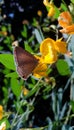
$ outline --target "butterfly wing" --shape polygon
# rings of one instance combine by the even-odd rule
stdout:
[[[14,53],[15,61],[17,69],[18,74],[24,79],[28,79],[26,78],[30,75],[37,65],[38,64],[38,60],[31,54],[20,47],[16,46],[14,49]]]

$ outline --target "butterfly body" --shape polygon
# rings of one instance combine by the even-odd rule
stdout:
[[[36,67],[38,63],[38,61],[33,55],[26,51],[22,48],[18,46],[16,46],[15,45],[14,50],[13,54],[14,52],[14,57],[16,65],[16,67],[17,71],[21,78],[23,78],[25,81],[28,77],[33,71]]]

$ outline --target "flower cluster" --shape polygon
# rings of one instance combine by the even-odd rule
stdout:
[[[67,55],[71,53],[67,50],[67,45],[65,41],[62,40],[62,38],[56,40],[56,41],[48,37],[49,38],[44,39],[40,45],[40,52],[41,56],[40,57],[38,56],[35,57],[39,59],[39,63],[35,69],[34,68],[33,75],[37,77],[38,77],[38,78],[43,76],[47,76],[47,73],[48,65],[55,63],[58,59],[58,57],[60,53],[63,54],[67,54]],[[63,11],[62,13],[61,11],[58,17],[58,25],[59,25],[63,28],[59,30],[61,31],[59,32],[69,34],[74,34],[74,25],[72,17],[69,11]],[[51,16],[53,16],[56,12],[54,3],[51,1],[49,2],[48,0],[44,0],[43,3],[46,7],[48,12],[47,16],[51,18]]]

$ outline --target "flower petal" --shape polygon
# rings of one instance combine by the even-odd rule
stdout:
[[[4,122],[2,122],[0,126],[0,130],[6,130],[6,123]]]
[[[68,26],[65,28],[60,30],[61,33],[74,34],[74,24],[73,24],[69,26]]]
[[[63,27],[63,28],[67,26],[72,24],[72,18],[69,12],[67,11],[63,12],[62,12],[59,17],[58,19],[59,25]]]
[[[46,6],[50,6],[50,2],[49,4],[48,0],[43,0],[43,4]]]
[[[40,45],[40,51],[44,57],[46,55],[50,52],[50,50],[54,48],[54,43],[55,41],[54,40],[50,38],[45,38],[47,39],[44,39]]]
[[[61,40],[63,39],[59,39],[55,42],[54,47],[55,45],[55,50],[60,53],[64,53],[63,54],[67,53],[66,42],[62,41]]]
[[[43,57],[42,56],[42,61],[47,64],[51,64],[57,61],[57,52],[55,50],[51,50],[51,55],[50,53]]]
[[[55,8],[54,7],[50,7],[49,11],[47,16],[50,17],[52,17],[55,13]]]
[[[46,38],[45,41],[44,39],[40,46],[40,51],[42,54],[42,59],[41,60],[43,61],[40,61],[47,64],[51,64],[54,63],[57,59],[57,53],[54,46],[55,42],[54,40],[50,38]]]
[[[46,74],[47,69],[47,65],[40,62],[35,69],[34,68],[33,75],[38,78],[39,78],[47,76],[47,72]]]
[[[0,105],[0,121],[3,117],[3,107],[4,106]]]

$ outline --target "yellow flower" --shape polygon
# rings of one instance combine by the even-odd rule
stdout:
[[[28,93],[29,91],[27,88],[23,88],[23,93],[25,97]]]
[[[54,40],[50,38],[45,38],[47,39],[43,40],[40,46],[40,51],[42,55],[42,59],[44,63],[49,64],[51,64],[57,61],[57,52],[60,53],[64,54],[65,53],[67,52],[66,45],[66,43],[60,40],[63,40],[61,39],[60,39],[56,41],[54,41]]]
[[[38,10],[37,13],[38,16],[42,16],[42,11],[40,10]]]
[[[22,91],[24,96],[26,96],[27,95],[29,91],[26,87],[22,86],[21,85],[21,89]]]
[[[3,122],[2,123],[0,126],[0,130],[6,130],[6,124],[7,123]]]
[[[51,7],[50,5],[50,10],[49,10],[47,15],[48,17],[52,17],[55,13],[55,9],[53,4]]]
[[[43,63],[41,63],[41,60],[35,69],[34,68],[33,75],[38,78],[45,77],[47,76],[47,65]]]
[[[41,56],[39,57],[40,56],[35,56],[38,60],[39,58],[39,63],[35,69],[33,71],[33,75],[38,78],[45,77],[47,77],[47,72],[48,66],[47,65],[51,64],[57,61],[58,57],[58,53],[62,53],[63,54],[67,53],[66,44],[63,40],[62,42],[62,38],[57,40],[56,41],[50,38],[45,38],[47,39],[44,39],[40,45],[40,50]]]
[[[7,36],[7,31],[0,31],[0,35]]]
[[[48,2],[48,0],[44,0],[43,3],[47,8],[48,12],[47,16],[50,17],[52,17],[55,13],[55,7],[53,3],[52,2]]]
[[[43,3],[45,6],[48,6],[49,4],[48,0],[44,0]]]
[[[38,64],[34,70],[33,71],[33,75],[37,78],[46,77],[47,75],[47,71],[48,67],[47,66],[43,61],[42,56],[41,57],[36,55],[34,56],[39,60]]]
[[[56,51],[63,54],[67,53],[66,42],[62,41],[62,38],[61,38],[57,40],[56,41],[54,45],[56,50]]]
[[[60,30],[60,32],[70,34],[74,34],[74,24],[72,20],[71,14],[67,11],[63,12],[62,12],[59,17],[58,20],[59,25],[62,27],[64,28]]]
[[[3,117],[3,108],[1,104],[0,107],[0,121]]]

